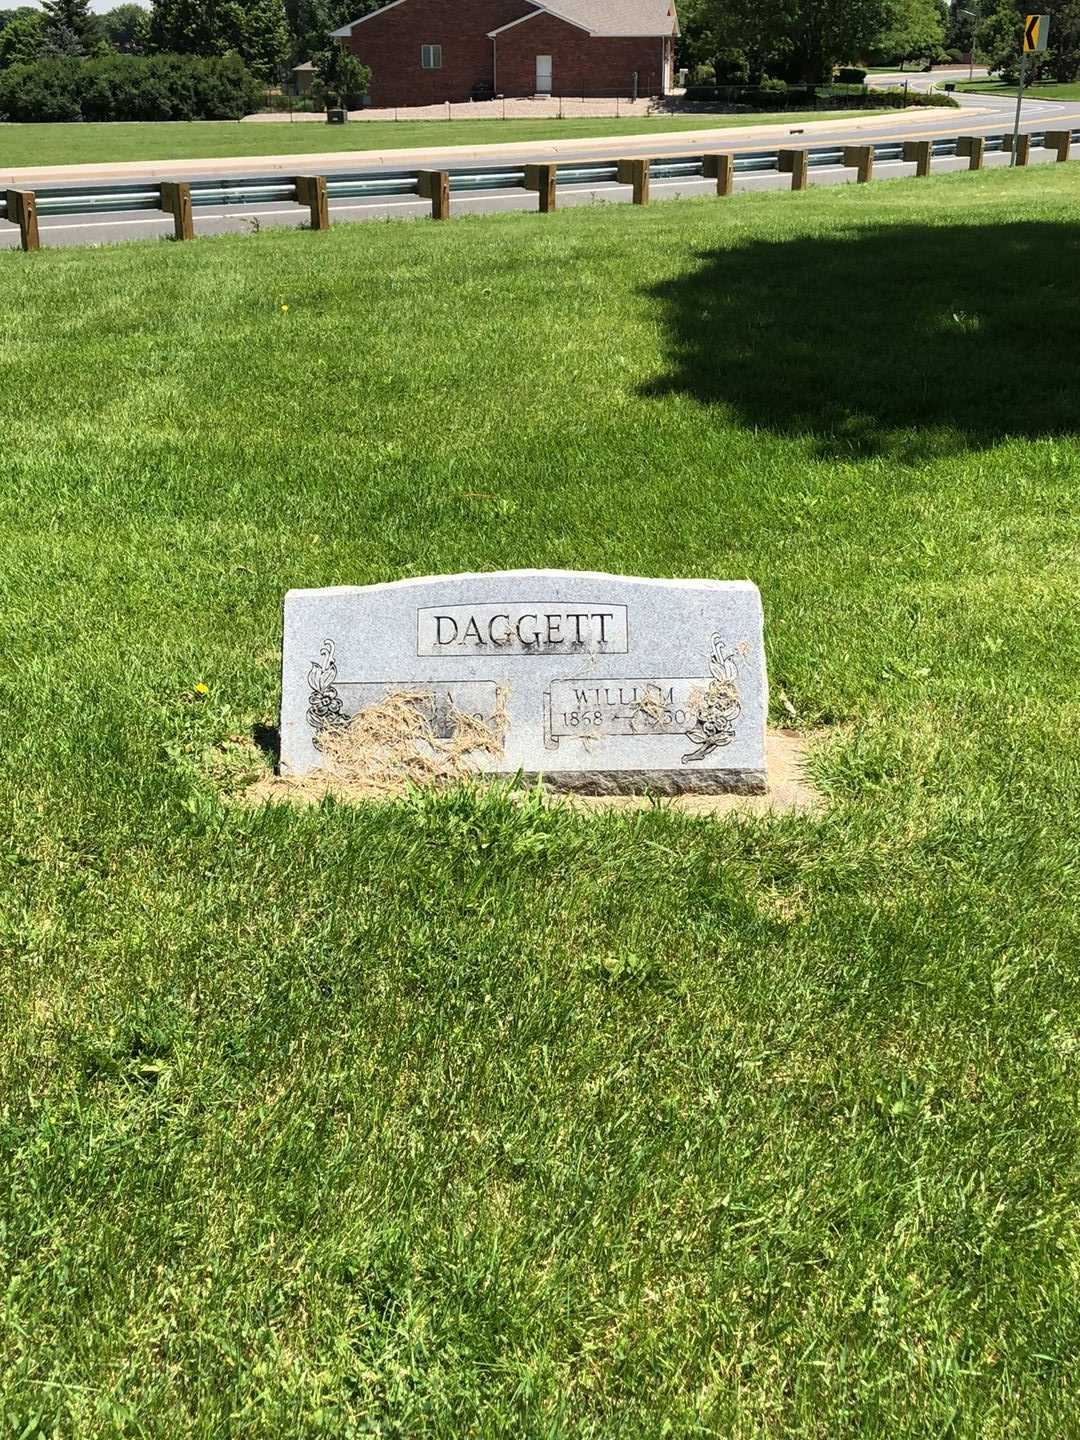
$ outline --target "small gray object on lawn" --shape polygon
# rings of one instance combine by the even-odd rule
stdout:
[[[654,579],[572,571],[520,570],[411,579],[368,586],[289,590],[284,605],[281,729],[281,773],[297,776],[320,769],[322,746],[359,711],[393,694],[417,696],[436,736],[453,737],[456,715],[469,714],[483,721],[506,716],[500,755],[477,753],[474,767],[480,774],[540,776],[555,789],[594,793],[763,793],[766,788],[765,736],[767,693],[761,598],[756,586],[746,581]]]

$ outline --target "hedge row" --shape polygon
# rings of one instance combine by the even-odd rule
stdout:
[[[945,96],[914,91],[875,89],[846,89],[828,86],[770,87],[691,86],[686,89],[685,100],[692,104],[705,104],[735,111],[799,111],[819,109],[841,110],[902,108],[908,106],[955,106],[956,102]]]
[[[54,58],[0,70],[0,120],[19,122],[237,119],[259,108],[264,89],[238,57],[206,58],[165,54],[154,56],[113,55],[90,59]]]

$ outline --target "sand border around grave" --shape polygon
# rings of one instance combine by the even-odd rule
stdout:
[[[806,735],[785,728],[766,732],[767,791],[763,793],[695,793],[659,794],[655,789],[633,794],[586,794],[547,789],[547,803],[566,806],[582,814],[610,811],[661,809],[697,816],[811,814],[823,811],[826,801],[806,775],[807,758],[821,733]],[[316,771],[301,777],[274,775],[257,780],[237,797],[245,805],[288,803],[302,805],[316,804],[329,797],[346,804],[396,803],[405,794],[405,787],[397,794],[384,789],[375,794],[351,783],[345,776]],[[506,785],[515,777],[474,772],[445,778],[436,788],[447,788],[453,784],[485,782]],[[523,796],[534,792],[537,777],[521,776],[511,795]]]

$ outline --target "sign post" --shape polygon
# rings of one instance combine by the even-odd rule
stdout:
[[[1022,101],[1026,77],[1027,55],[1033,52],[1042,52],[1047,49],[1050,18],[1049,14],[1030,14],[1025,16],[1024,23],[1016,113],[1014,122],[1013,143],[1010,160],[1011,166],[1017,163],[1017,143],[1021,114]]]

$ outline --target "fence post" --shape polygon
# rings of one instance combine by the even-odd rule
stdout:
[[[296,176],[294,182],[296,187],[298,204],[309,207],[310,215],[310,229],[315,230],[324,230],[330,227],[326,181],[324,176]]]
[[[807,187],[807,152],[803,150],[779,150],[778,155],[778,168],[781,173],[790,173],[792,177],[792,191],[803,190]]]
[[[730,196],[733,191],[734,169],[734,157],[730,154],[715,154],[703,156],[703,178],[716,179],[716,195],[723,197]]]
[[[23,251],[38,250],[40,246],[37,205],[35,191],[9,188],[6,192],[7,217],[10,222],[18,224],[20,232],[20,243]]]
[[[649,204],[650,186],[650,159],[621,159],[617,163],[617,183],[633,186],[633,202],[636,206]]]
[[[1012,154],[1015,148],[1013,164],[1017,166],[1025,166],[1029,163],[1031,143],[1031,136],[1025,133],[1016,136],[1014,145],[1014,136],[1007,134],[1002,137],[1002,147],[1003,153]]]
[[[966,156],[969,160],[968,170],[977,170],[982,169],[985,144],[985,139],[981,136],[962,136],[957,138],[956,153],[958,157]]]
[[[925,140],[903,141],[902,158],[904,162],[916,164],[916,177],[925,177],[930,175],[932,147],[930,141]]]
[[[545,163],[541,164],[525,164],[525,190],[539,192],[539,210],[542,214],[556,211],[556,181],[557,169],[554,163]]]
[[[855,167],[857,172],[856,177],[857,183],[867,183],[873,180],[874,158],[874,149],[872,145],[845,146],[843,150],[843,163],[845,167]]]
[[[418,173],[418,193],[420,197],[431,200],[431,213],[434,220],[450,219],[450,203],[449,174],[445,171],[423,170]]]
[[[174,237],[177,241],[194,239],[190,185],[185,182],[165,182],[160,183],[160,208],[172,216],[174,223]]]
[[[1060,131],[1049,130],[1044,133],[1043,148],[1056,151],[1056,161],[1061,162],[1068,160],[1071,141],[1071,131],[1067,130]]]

